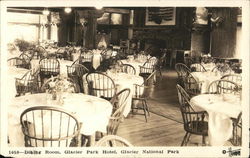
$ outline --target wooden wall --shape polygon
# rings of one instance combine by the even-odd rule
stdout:
[[[160,47],[172,49],[189,49],[190,51],[191,45],[191,32],[194,8],[190,7],[177,7],[176,10],[176,25],[162,26],[146,26],[145,23],[145,8],[137,8],[135,9],[134,30],[134,38],[140,40],[141,42],[141,49],[145,49],[145,46],[149,45],[153,45],[156,47]]]
[[[229,58],[234,58],[236,53],[235,51],[236,49],[236,42],[237,22],[237,8],[212,8],[211,10],[214,17],[218,17],[216,16],[222,17],[222,21],[217,26],[215,25],[213,26],[211,34],[211,50],[212,56],[216,57]]]

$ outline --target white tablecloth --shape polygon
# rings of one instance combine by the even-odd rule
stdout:
[[[230,118],[237,118],[237,117],[242,110],[241,104],[239,96],[234,95],[230,94],[218,95],[220,94],[203,94],[194,97],[190,100],[190,104],[195,108],[196,107],[203,109],[207,111],[209,115],[209,119],[208,123],[209,129],[209,139],[210,145],[215,146],[220,146],[224,145],[227,140],[232,136],[232,122]]]
[[[8,73],[7,76],[7,84],[8,92],[6,96],[7,98],[7,100],[9,100],[15,97],[17,93],[15,83],[15,78],[20,78],[20,79],[29,71],[28,69],[20,68],[12,67],[8,67],[7,72]]]
[[[58,58],[58,60],[60,64],[60,74],[66,76],[67,76],[67,66],[71,66],[73,63],[72,61],[66,60],[59,60]],[[40,65],[39,67],[39,61],[41,60],[37,59],[32,59],[31,62],[31,69],[35,70],[39,69]]]
[[[108,124],[109,120],[112,110],[112,104],[107,101],[103,99],[93,96],[76,93],[72,93],[70,94],[65,94],[64,99],[63,105],[54,105],[67,110],[74,113],[79,120],[82,124],[81,133],[87,135],[93,135],[97,131],[106,133],[106,127]],[[46,100],[48,94],[42,93],[36,94],[23,96],[12,99],[11,103],[8,107],[8,133],[11,146],[17,147],[24,146],[24,138],[21,129],[20,120],[20,116],[22,112],[26,109],[30,107],[37,106],[52,106],[51,103]]]
[[[134,84],[142,85],[144,81],[144,79],[140,76],[123,73],[119,73],[113,74],[115,73],[108,72],[107,75],[111,77],[113,80],[117,88],[117,92],[118,92],[126,88],[129,88],[131,91],[130,95],[129,95],[127,100],[125,104],[125,106],[124,113],[123,113],[125,117],[127,116],[131,109],[132,97],[133,94],[135,94],[134,89]],[[84,92],[88,92],[88,87],[86,79],[86,73],[83,77]]]
[[[55,54],[57,52],[58,48],[47,48],[46,51],[48,54]]]
[[[142,65],[147,61],[145,60],[141,59],[143,60],[122,60],[120,61],[124,64],[128,64],[132,65],[135,69],[136,71],[136,75],[139,75],[140,71],[140,66],[144,66]]]
[[[210,83],[221,78],[221,75],[220,74],[208,71],[206,72],[193,72],[191,73],[195,79],[199,82],[202,82],[201,93],[203,93],[207,92],[208,87]]]
[[[94,69],[98,68],[102,60],[102,55],[100,53],[102,52],[99,50],[93,50],[93,52],[83,53],[82,56],[82,62],[92,62],[92,65]],[[80,56],[80,52],[72,54],[73,56],[73,61],[77,60]]]

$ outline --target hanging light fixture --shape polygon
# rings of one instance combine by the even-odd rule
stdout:
[[[69,7],[67,7],[63,10],[67,13],[69,13],[73,10]]]
[[[43,10],[43,14],[45,15],[49,15],[50,13],[48,9],[49,8],[47,8]]]

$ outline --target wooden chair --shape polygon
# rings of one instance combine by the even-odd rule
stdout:
[[[81,62],[82,63],[87,62],[91,62],[92,64],[93,52],[90,50],[84,52],[81,52],[80,56]]]
[[[33,56],[33,59],[38,59],[45,58],[47,56],[47,52],[45,48],[41,46],[38,46],[35,50],[35,52]]]
[[[224,80],[216,80],[212,82],[209,84],[207,92],[210,94],[223,94],[225,93],[230,94],[234,94],[238,95],[240,91],[240,89],[237,83],[236,83],[232,81],[226,80],[222,79]]]
[[[39,91],[39,84],[38,75],[39,71],[33,72],[31,71],[33,70],[29,70],[22,78],[15,78],[16,81],[15,82],[17,94],[17,96],[24,95],[26,93],[38,93]]]
[[[201,94],[202,82],[198,82],[189,71],[187,75],[187,76],[183,78],[184,88],[185,90],[191,97]]]
[[[228,74],[221,77],[222,80],[227,80],[232,81],[236,83],[240,86],[242,85],[242,76],[238,74]]]
[[[175,69],[177,73],[178,77],[178,79],[177,83],[181,85],[182,86],[184,86],[184,78],[186,78],[186,77],[191,71],[186,65],[181,63],[177,63],[176,65],[175,63]]]
[[[56,52],[56,58],[63,59],[67,59],[67,56],[66,58],[67,54],[64,48],[58,48],[58,50]]]
[[[208,122],[207,122],[204,120],[206,113],[205,111],[201,111],[197,112],[192,108],[189,101],[190,99],[190,97],[186,92],[181,86],[177,84],[176,88],[177,88],[179,102],[183,120],[184,125],[184,129],[186,132],[186,133],[181,144],[181,146],[185,145],[186,146],[190,138],[191,134],[199,135],[202,136],[202,145],[205,145],[205,138],[208,134]]]
[[[121,121],[123,118],[123,113],[126,103],[127,100],[129,95],[130,95],[130,89],[123,89],[115,95],[114,96],[111,100],[110,102],[112,103],[113,107],[113,111],[112,115],[109,120],[109,123],[107,127],[107,134],[110,135],[116,135],[117,131]]]
[[[23,111],[20,117],[20,121],[25,142],[25,147],[75,147],[79,146],[79,136],[81,125],[76,117],[71,113],[63,109],[57,107],[47,106],[38,106],[32,107],[27,109]]]
[[[22,68],[29,69],[30,67],[30,63],[27,63],[25,60],[18,57],[13,57],[15,58],[11,58],[7,60],[8,67],[9,66],[14,66],[18,68]]]
[[[242,111],[235,120],[235,118],[232,118],[233,124],[233,135],[231,139],[230,138],[231,143],[235,146],[241,146],[242,142],[242,120],[241,115],[242,117]]]
[[[93,52],[90,50],[84,52],[83,53],[82,51],[79,57],[79,63],[85,66],[90,72],[94,72],[95,70],[93,67],[92,60],[93,56]]]
[[[80,87],[80,92],[83,92],[83,79],[82,79],[84,74],[88,73],[89,71],[86,67],[80,64],[72,64],[71,66],[67,66],[67,73],[68,77],[75,81],[75,83],[77,83]]]
[[[67,60],[72,60],[72,54],[76,52],[76,49],[73,47],[69,47],[71,48],[66,49],[64,56],[64,59]]]
[[[184,57],[184,63],[189,69],[190,67],[194,62],[192,58],[193,57]]]
[[[45,78],[49,78],[53,76],[56,76],[60,74],[60,63],[57,59],[51,58],[44,58],[39,61],[40,69],[40,77],[42,81],[43,84]]]
[[[132,65],[128,64],[122,64],[122,72],[129,74],[135,75],[136,74],[136,70],[135,69]]]
[[[24,59],[26,63],[30,63],[32,54],[28,54],[28,52],[26,52],[21,54],[20,53],[19,58]]]
[[[156,72],[155,70],[154,72],[149,75],[147,79],[145,79],[143,84],[139,85],[138,84],[134,84],[134,92],[132,98],[132,111],[134,114],[134,109],[143,110],[144,112],[145,113],[141,114],[145,116],[146,123],[147,121],[147,117],[150,116],[149,109],[147,102],[147,98],[149,97],[150,89],[149,89],[152,84],[153,84],[152,81],[154,76]],[[135,107],[135,101],[137,101],[141,102],[142,106],[142,107],[139,106]]]
[[[103,98],[107,100],[111,100],[111,99],[116,93],[116,87],[114,81],[108,76],[107,75],[100,72],[95,72],[91,73],[88,73],[86,77],[87,82],[88,84],[89,94],[92,95],[97,96]]]
[[[190,66],[192,67],[190,67],[192,72],[206,72],[206,70],[202,64],[198,63],[195,63]]]
[[[165,56],[168,54],[164,53],[163,54],[158,61],[156,65],[156,69],[158,73],[159,72],[160,77],[162,80],[162,69],[166,64],[167,57]]]
[[[128,142],[128,141],[123,138],[116,135],[108,135],[106,136],[105,136],[101,139],[95,144],[95,147],[133,147],[133,145]]]
[[[45,91],[51,88],[50,85],[51,82],[55,82],[55,85],[60,84],[65,81],[65,82],[69,82],[66,84],[69,84],[69,87],[66,87],[68,88],[64,90],[70,90],[70,88],[72,88],[72,92],[74,93],[78,93],[80,92],[80,88],[78,84],[76,83],[75,82],[75,81],[70,78],[61,78],[57,76],[58,77],[52,77],[47,80],[46,81],[42,86],[41,88],[41,92],[47,92]]]
[[[229,64],[225,63],[217,63],[216,65],[212,70],[212,72],[218,72],[225,75],[225,74],[229,74],[233,73],[233,71],[230,67]]]

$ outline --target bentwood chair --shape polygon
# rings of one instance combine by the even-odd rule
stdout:
[[[57,107],[49,106],[36,106],[27,109],[23,111],[20,117],[20,121],[25,142],[25,147],[76,147],[80,144],[79,140],[79,136],[81,125],[76,117],[71,113],[63,109]]]
[[[201,94],[202,82],[197,81],[193,76],[192,73],[188,72],[186,77],[183,78],[184,88],[185,90],[191,97]]]
[[[83,75],[89,72],[89,70],[84,66],[80,64],[72,64],[71,66],[67,66],[67,71],[68,77],[75,81],[80,87],[80,92],[83,92],[83,78],[82,80]]]
[[[60,90],[63,92],[64,91],[75,93],[79,93],[80,92],[80,88],[78,84],[76,83],[75,82],[73,79],[65,77],[66,78],[61,78],[57,76],[58,77],[52,77],[47,80],[46,81],[42,86],[41,88],[41,92],[45,92],[51,88],[53,87],[50,87],[50,83],[53,82],[55,83],[55,86],[60,86]],[[62,88],[64,89],[61,89]]]
[[[144,116],[147,123],[147,119],[149,115],[150,117],[149,108],[147,102],[147,100],[150,94],[150,86],[154,85],[153,84],[153,78],[156,72],[156,70],[149,75],[147,79],[145,79],[143,84],[139,85],[138,84],[134,84],[134,92],[132,98],[132,111],[134,114],[134,109],[141,110],[142,110],[145,112],[141,115],[145,115]],[[141,106],[137,105],[135,105],[135,101],[139,101],[141,104]],[[139,114],[138,112],[137,114]]]
[[[185,145],[186,146],[187,145],[190,138],[191,134],[198,135],[202,136],[202,145],[205,145],[205,138],[208,134],[208,122],[204,120],[206,113],[205,111],[201,111],[197,112],[194,110],[190,104],[189,99],[190,101],[190,97],[186,92],[181,86],[177,84],[176,88],[177,88],[179,102],[183,120],[184,129],[186,132],[186,133],[181,144],[181,146]]]
[[[186,78],[186,77],[191,71],[186,65],[181,63],[177,63],[176,65],[175,63],[175,69],[177,73],[178,77],[178,79],[177,83],[181,85],[182,86],[184,86],[184,78]]]
[[[18,68],[22,68],[29,69],[30,67],[30,63],[27,63],[25,60],[18,57],[13,57],[15,58],[11,58],[7,60],[8,67],[9,66],[14,66]]]
[[[136,70],[135,69],[132,65],[128,64],[122,64],[122,72],[129,74],[135,75],[136,74]]]
[[[192,67],[190,67],[192,72],[206,72],[206,70],[202,64],[198,63],[195,63],[190,66]]]
[[[105,136],[101,139],[94,145],[97,147],[133,147],[133,145],[123,138],[116,135],[108,135],[106,136]]]
[[[42,81],[43,84],[45,78],[47,78],[47,79],[53,76],[56,76],[60,74],[60,63],[57,59],[51,58],[44,58],[39,61],[40,69],[40,77]]]
[[[103,98],[107,100],[111,100],[111,99],[116,93],[116,87],[114,81],[113,82],[112,78],[107,75],[100,72],[95,72],[91,73],[88,73],[86,77],[87,82],[88,86],[89,94],[92,95]]]
[[[123,118],[123,114],[127,99],[130,94],[130,89],[123,89],[115,95],[114,96],[111,100],[110,102],[112,103],[113,107],[113,111],[112,115],[109,120],[109,123],[107,127],[107,134],[110,135],[116,135],[117,131],[121,121]]]
[[[36,72],[32,72],[32,70],[30,70],[21,78],[16,78],[15,84],[16,86],[17,96],[24,95],[26,93],[38,93],[39,91],[39,82],[38,75],[39,71],[37,70]]]

